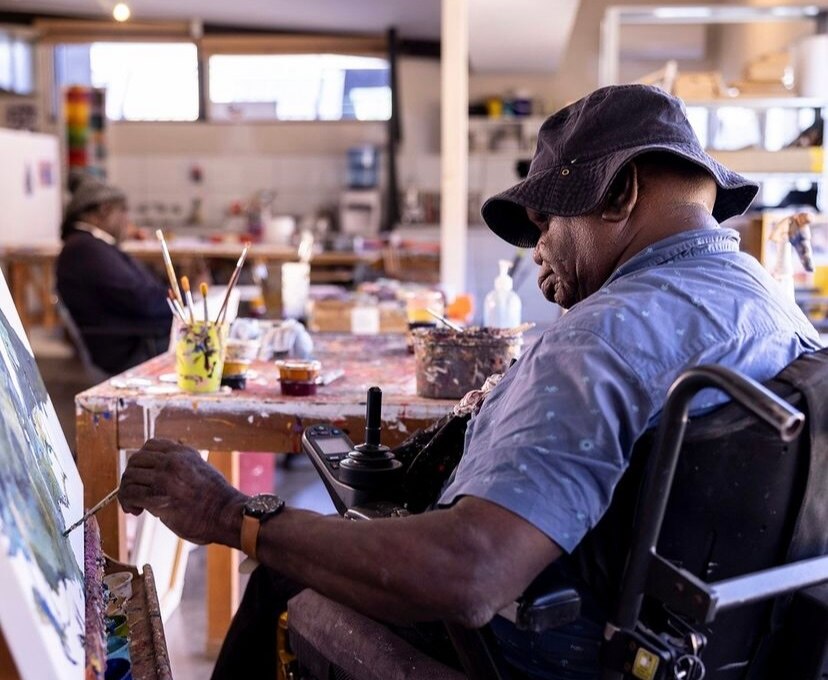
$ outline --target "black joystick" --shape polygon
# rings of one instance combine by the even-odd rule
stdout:
[[[382,393],[379,387],[370,387],[367,394],[365,443],[356,446],[340,464],[340,482],[359,488],[375,488],[394,483],[402,465],[388,448],[380,443]]]

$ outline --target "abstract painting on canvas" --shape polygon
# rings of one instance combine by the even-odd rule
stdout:
[[[78,530],[65,539],[61,532],[84,511],[82,484],[55,412],[44,386],[4,278],[0,273],[0,629],[23,680],[41,680],[45,678],[83,678],[85,665],[83,638],[84,631],[83,532]]]

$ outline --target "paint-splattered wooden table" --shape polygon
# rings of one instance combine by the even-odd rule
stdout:
[[[427,399],[416,396],[414,358],[406,351],[404,335],[361,336],[322,334],[315,336],[315,357],[322,361],[324,372],[341,367],[345,375],[327,386],[320,386],[316,396],[290,397],[281,395],[276,366],[265,362],[255,363],[246,390],[200,395],[181,393],[171,381],[175,357],[164,354],[76,396],[78,466],[85,486],[85,503],[88,508],[118,484],[121,472],[120,451],[139,448],[149,437],[165,437],[211,453],[208,458],[234,485],[238,484],[238,451],[300,452],[300,436],[305,427],[319,422],[332,423],[346,430],[354,441],[362,441],[367,388],[376,384],[383,389],[383,442],[392,446],[404,440],[410,433],[447,413],[455,401]],[[207,647],[211,652],[220,645],[238,601],[238,553],[222,546],[209,546],[207,558]],[[124,516],[115,503],[98,514],[104,551],[117,560],[128,561]]]

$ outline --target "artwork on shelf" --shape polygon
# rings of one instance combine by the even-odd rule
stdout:
[[[23,680],[39,680],[43,678],[83,678],[85,666],[83,638],[84,629],[83,531],[75,531],[67,539],[61,535],[66,526],[83,513],[82,484],[52,404],[46,391],[4,278],[0,273],[0,604],[0,631]]]

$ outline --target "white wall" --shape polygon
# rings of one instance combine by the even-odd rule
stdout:
[[[276,212],[299,215],[336,202],[339,191],[347,183],[345,153],[349,146],[367,143],[382,144],[385,134],[381,123],[340,123],[261,123],[239,124],[200,123],[112,123],[107,132],[109,151],[108,171],[110,180],[126,191],[134,209],[142,205],[177,207],[183,213],[188,212],[193,198],[202,198],[205,221],[209,226],[220,227],[227,209],[233,201],[244,201],[259,189],[276,191]],[[189,177],[194,167],[202,172],[202,183],[196,183]]]
[[[245,199],[258,189],[274,189],[277,194],[275,209],[279,212],[301,215],[323,206],[334,206],[347,182],[346,149],[359,144],[374,144],[384,149],[387,124],[378,122],[361,122],[257,123],[111,123],[107,131],[109,178],[128,193],[132,206],[151,205],[177,206],[187,212],[194,197],[202,197],[206,222],[211,226],[220,226],[227,207],[232,201]],[[402,59],[399,74],[403,140],[398,157],[398,175],[401,186],[411,183],[434,190],[439,186],[439,62],[432,59]],[[199,186],[189,179],[190,171],[195,165],[203,170],[203,181]]]
[[[19,245],[32,246],[57,242],[59,225],[61,220],[61,178],[57,138],[53,136],[28,132],[0,129],[0,214],[0,245]]]

